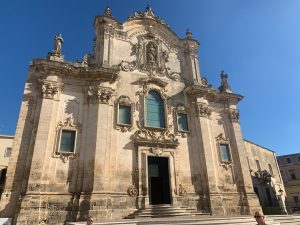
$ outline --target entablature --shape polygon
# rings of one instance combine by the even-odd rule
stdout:
[[[112,83],[115,82],[118,77],[120,69],[115,67],[92,66],[80,65],[77,63],[61,62],[53,61],[45,59],[34,59],[30,67],[35,69],[35,71],[44,73],[49,74],[54,74],[58,76],[65,77],[69,76],[82,79],[88,79],[99,80]]]
[[[225,103],[229,105],[235,105],[244,98],[243,97],[242,95],[226,92],[221,92],[217,89],[213,88],[209,86],[204,86],[194,82],[194,83],[186,87],[185,92],[187,95],[197,97],[202,97],[207,100],[213,102],[221,103]]]

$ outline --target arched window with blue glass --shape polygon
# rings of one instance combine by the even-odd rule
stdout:
[[[148,94],[145,99],[145,111],[146,121],[145,125],[148,127],[163,128],[165,128],[165,117],[164,102],[160,95],[155,91],[152,90],[148,92]]]

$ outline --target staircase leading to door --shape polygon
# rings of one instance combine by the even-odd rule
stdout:
[[[208,212],[200,212],[193,208],[181,207],[168,204],[163,204],[159,205],[151,205],[144,209],[141,209],[136,211],[132,214],[127,217],[128,218],[141,218],[148,217],[153,218],[166,217],[183,216],[187,216],[206,215],[210,215],[210,213]]]

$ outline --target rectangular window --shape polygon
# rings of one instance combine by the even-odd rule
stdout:
[[[178,126],[178,130],[181,131],[188,131],[188,125],[187,118],[187,114],[182,113],[178,113],[177,118]]]
[[[61,135],[59,151],[60,152],[72,153],[76,150],[75,149],[76,131],[70,130],[63,130],[61,131]]]
[[[221,161],[231,161],[229,150],[229,145],[227,144],[220,144],[220,151]]]
[[[298,162],[300,162],[300,156],[298,156]]]
[[[273,175],[273,170],[271,164],[268,164],[270,174]]]
[[[131,107],[129,106],[125,106],[119,105],[118,118],[118,123],[121,124],[127,125],[131,125]]]
[[[261,168],[259,160],[256,160],[256,164],[258,172],[259,171],[261,171]]]
[[[5,149],[4,157],[10,157],[11,155],[12,148],[8,147]]]
[[[294,202],[294,203],[298,203],[299,201],[299,200],[298,196],[293,196]]]
[[[286,162],[289,163],[291,163],[291,158],[286,158]]]

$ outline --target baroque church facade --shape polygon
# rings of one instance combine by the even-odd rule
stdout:
[[[216,215],[248,215],[261,208],[254,192],[239,120],[239,112],[236,105],[243,97],[232,92],[227,82],[227,75],[222,71],[220,88],[213,88],[200,73],[198,58],[199,43],[192,38],[192,34],[188,31],[185,38],[179,38],[148,6],[146,11],[133,13],[123,24],[113,17],[109,8],[105,10],[104,15],[96,16],[94,23],[95,33],[93,54],[86,54],[81,62],[65,62],[62,52],[63,36],[55,36],[54,50],[48,54],[47,58],[34,59],[30,66],[21,106],[10,163],[7,171],[8,177],[0,202],[1,216],[13,218],[17,224],[61,224],[65,221],[83,220],[91,214],[95,219],[108,218],[123,218],[138,209],[144,209],[150,205],[167,204],[189,207]]]

